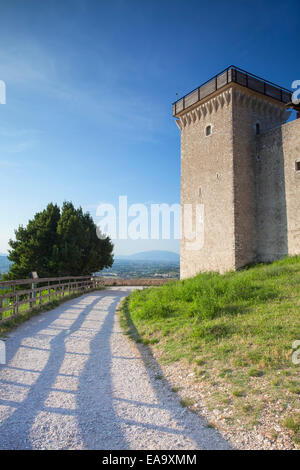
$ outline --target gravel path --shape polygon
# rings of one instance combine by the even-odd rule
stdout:
[[[59,307],[32,319],[15,329],[6,341],[7,365],[0,367],[0,449],[185,449],[227,449],[229,445],[216,430],[208,428],[198,415],[180,406],[178,396],[172,392],[166,380],[158,380],[159,367],[154,359],[148,358],[122,333],[115,310],[120,300],[131,291],[133,287],[116,287],[104,291],[94,292],[66,302]]]

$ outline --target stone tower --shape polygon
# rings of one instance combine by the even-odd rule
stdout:
[[[231,65],[230,67],[173,104],[173,114],[181,133],[181,204],[183,209],[186,205],[203,205],[203,243],[200,247],[191,249],[191,244],[185,235],[186,219],[182,217],[181,263],[180,268],[182,278],[190,277],[201,271],[225,271],[237,269],[251,262],[274,260],[288,254],[300,254],[300,119],[286,123],[290,113],[287,109],[295,106],[291,102],[291,92]],[[193,210],[192,226],[196,223]]]

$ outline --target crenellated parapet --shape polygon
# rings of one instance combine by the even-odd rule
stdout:
[[[209,100],[190,111],[185,113],[185,114],[175,121],[180,130],[205,118],[209,115],[216,112],[224,107],[229,105],[231,101],[232,93],[232,87],[217,96]]]
[[[285,106],[265,97],[261,97],[255,93],[249,93],[249,90],[244,91],[243,89],[233,86],[208,100],[187,111],[174,121],[180,130],[181,131],[186,127],[194,124],[212,114],[217,112],[225,107],[229,106],[231,102],[243,108],[247,108],[251,112],[262,117],[268,119],[272,123],[282,123],[286,122],[292,111],[287,111]]]
[[[241,107],[247,108],[252,112],[258,115],[271,121],[278,122],[286,122],[290,115],[292,111],[287,111],[285,106],[281,104],[277,104],[275,101],[259,96],[255,94],[250,94],[248,90],[246,92],[242,89],[237,88],[233,88],[232,91],[234,103]]]

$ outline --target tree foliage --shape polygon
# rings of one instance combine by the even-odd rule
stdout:
[[[113,246],[109,237],[99,239],[96,232],[96,226],[89,213],[83,213],[82,208],[75,209],[71,202],[64,202],[61,209],[55,204],[50,203],[44,211],[35,214],[34,218],[28,222],[27,228],[20,226],[15,232],[15,240],[10,240],[9,260],[14,262],[5,278],[10,279],[16,279],[27,278],[32,271],[37,271],[40,277],[78,276],[91,274],[113,264]]]

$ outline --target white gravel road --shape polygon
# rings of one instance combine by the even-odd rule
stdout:
[[[166,380],[158,380],[159,366],[153,360],[145,358],[140,349],[122,333],[115,310],[120,300],[131,291],[134,287],[115,287],[104,291],[94,292],[66,302],[59,307],[34,318],[20,326],[10,334],[6,342],[7,365],[0,365],[0,449],[160,449],[229,449],[229,445],[216,430],[207,427],[198,415],[181,406],[177,395],[171,391]]]

